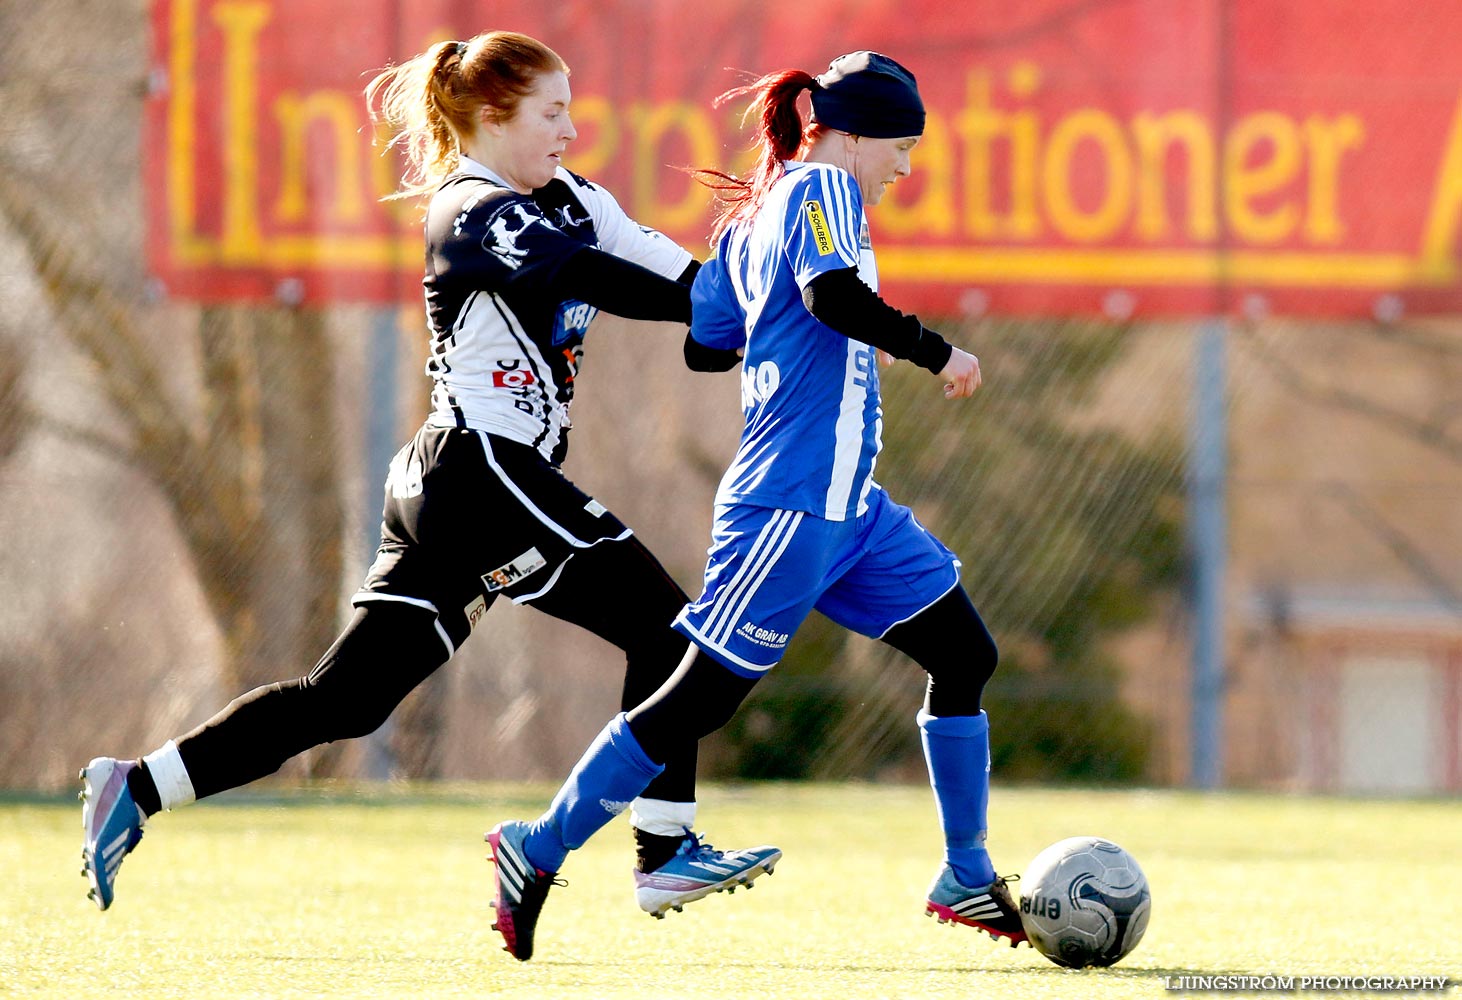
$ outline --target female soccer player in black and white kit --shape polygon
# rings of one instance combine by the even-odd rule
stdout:
[[[387,478],[382,543],[344,631],[307,676],[249,691],[200,727],[136,761],[97,757],[84,770],[85,864],[95,902],[103,911],[111,904],[118,865],[138,842],[147,816],[261,778],[311,746],[374,732],[406,694],[453,655],[493,601],[501,595],[586,628],[626,652],[623,708],[640,703],[672,674],[688,645],[670,626],[687,596],[622,522],[563,475],[571,400],[586,329],[598,309],[637,320],[690,322],[689,282],[698,266],[686,249],[629,219],[606,190],[564,169],[559,158],[577,134],[570,120],[567,67],[555,52],[524,34],[491,31],[466,42],[444,42],[376,77],[366,92],[374,115],[391,125],[410,162],[401,195],[428,195],[424,286],[431,341],[432,410],[424,425],[393,460]],[[654,914],[768,872],[780,857],[778,849],[718,852],[693,836],[695,751],[692,745],[633,805],[639,903]],[[531,939],[513,945],[519,958],[531,952]]]

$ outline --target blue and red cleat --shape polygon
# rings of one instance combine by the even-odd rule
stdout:
[[[925,914],[938,917],[940,923],[962,924],[986,931],[995,941],[1005,937],[1013,948],[1028,940],[1020,915],[1007,886],[1007,878],[997,877],[988,885],[978,888],[966,887],[959,883],[950,866],[945,864],[929,891]]]
[[[485,837],[492,849],[491,859],[494,863],[496,897],[492,904],[497,914],[491,929],[500,932],[505,942],[505,950],[521,961],[528,961],[533,955],[535,929],[549,888],[556,884],[565,884],[551,873],[538,869],[527,860],[523,844],[529,828],[527,823],[520,821],[505,821],[494,827]]]

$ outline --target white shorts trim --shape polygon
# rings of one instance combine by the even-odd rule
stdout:
[[[709,639],[698,629],[686,619],[684,609],[675,620],[674,624],[679,626],[691,636],[697,645],[734,663],[743,669],[758,675],[767,674],[776,664],[766,665],[753,663],[728,650],[724,646]]]
[[[736,625],[736,617],[755,593],[757,588],[785,549],[803,515],[800,511],[779,510],[771,517],[758,534],[741,566],[711,602],[710,612],[705,618],[705,629],[718,643],[728,640]]]
[[[894,628],[918,616],[940,601],[960,585],[959,571],[962,564],[957,558],[952,564],[956,571],[956,577],[954,582],[936,598],[917,610],[903,618],[892,623],[883,630],[876,638],[881,640]]]
[[[551,590],[557,582],[564,568],[573,557],[573,553],[559,563],[543,587],[532,593],[510,597],[511,602],[516,605],[527,602],[542,596]]]
[[[477,431],[483,448],[485,458],[489,466],[513,495],[542,523],[563,539],[576,548],[589,548],[601,541],[610,540],[601,538],[590,541],[584,541],[565,529],[534,504],[529,498],[507,474],[496,461],[487,433],[483,431]],[[630,532],[627,527],[624,533],[611,540],[620,540],[629,536]]]

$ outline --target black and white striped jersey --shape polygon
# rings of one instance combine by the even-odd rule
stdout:
[[[426,370],[434,381],[429,426],[470,428],[490,432],[534,447],[553,464],[560,463],[566,450],[569,412],[586,329],[598,311],[592,306],[555,291],[554,279],[567,259],[586,246],[597,248],[674,280],[688,267],[692,255],[669,238],[632,221],[607,190],[560,167],[551,183],[527,196],[513,191],[485,166],[464,156],[458,169],[444,179],[429,205],[426,221],[425,299],[432,347]]]

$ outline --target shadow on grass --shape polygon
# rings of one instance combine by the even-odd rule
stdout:
[[[757,970],[782,969],[792,972],[810,973],[931,974],[960,974],[1007,977],[1023,977],[1035,975],[1073,979],[1084,977],[1105,977],[1133,981],[1156,981],[1160,987],[1168,980],[1176,981],[1181,977],[1227,977],[1256,975],[1252,969],[1235,970],[1210,968],[1198,969],[1135,966],[1075,969],[1058,966],[1053,963],[994,968],[974,965],[945,965],[878,964],[851,962],[788,962],[764,957],[756,961],[717,961],[717,968]],[[670,970],[684,969],[685,957],[668,955],[663,959],[647,959],[640,955],[623,963],[638,969],[659,968]],[[615,963],[603,961],[586,961],[550,956],[534,956],[532,966],[557,967],[602,967]]]

